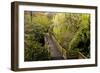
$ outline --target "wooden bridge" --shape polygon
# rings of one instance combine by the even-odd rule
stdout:
[[[67,51],[63,48],[62,48],[53,35],[51,35],[48,33],[46,33],[45,36],[45,43],[48,47],[52,58],[54,60],[59,60],[62,59],[60,60],[67,59]],[[81,52],[77,53],[79,54],[79,59],[85,59],[86,58]]]

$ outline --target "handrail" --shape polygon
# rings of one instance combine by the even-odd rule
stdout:
[[[81,52],[77,52],[79,53],[79,59],[87,59],[86,55],[85,57]]]

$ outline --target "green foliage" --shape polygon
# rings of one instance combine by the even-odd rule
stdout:
[[[24,35],[25,37],[24,36],[25,40],[24,42],[25,46],[25,61],[29,61],[38,60],[48,60],[50,58],[50,54],[48,50],[49,49],[45,47],[44,44],[45,44],[44,41],[44,32],[42,28],[43,27],[32,25],[34,26],[32,26],[29,28],[27,28],[28,32],[27,30],[26,34]],[[34,29],[28,30],[29,29],[32,28]]]
[[[79,50],[80,51],[87,57],[89,58],[90,56],[90,31],[89,27],[90,29],[89,25],[89,21],[87,20],[90,18],[87,18],[86,20],[86,17],[87,16],[84,17],[85,19],[83,19],[83,20],[81,23],[85,24],[84,25],[82,28],[81,26],[79,30],[71,41],[69,45],[69,50],[74,50],[72,49],[78,48]],[[86,26],[86,24],[87,24],[87,25]],[[84,23],[83,22],[84,21]]]
[[[88,57],[90,53],[89,50],[90,52],[90,29],[89,31],[90,26],[90,22],[89,18],[90,16],[89,14],[85,14],[69,13],[56,13],[56,15],[54,15],[53,20],[53,33],[55,37],[56,38],[63,48],[65,48],[68,52],[69,50],[69,55],[70,53],[69,57],[71,57],[71,55],[74,56],[76,55],[73,55],[74,53],[81,51],[84,55]]]
[[[31,12],[26,11],[24,14],[24,23],[27,24],[31,24]]]
[[[49,20],[47,16],[41,15],[42,16],[39,15],[34,17],[33,18],[32,20],[34,24],[45,25],[43,26],[48,26],[49,22]]]
[[[60,44],[61,42],[59,41],[61,41],[63,36],[60,35],[62,35],[67,31],[65,23],[66,18],[65,17],[65,13],[56,13],[56,14],[53,18],[53,33]]]
[[[49,26],[50,22],[49,18],[45,15],[36,15],[38,16],[34,16],[32,19],[32,23],[35,24],[39,25],[43,27],[44,27],[44,28],[47,33]]]
[[[67,59],[78,59],[79,53],[79,48],[74,48],[73,50],[69,50],[67,54]]]
[[[35,42],[32,42],[33,45],[29,48],[25,48],[25,61],[32,61],[45,60],[49,60],[50,58],[50,54],[48,50],[47,49],[49,48],[46,48],[40,45],[40,43],[33,41]]]
[[[44,39],[45,31],[46,31],[45,26],[42,26],[42,23],[45,23],[41,21],[41,24],[40,21],[37,21],[36,25],[35,23],[30,23],[31,21],[30,22],[31,18],[32,17],[28,17],[29,14],[26,14],[25,17],[26,22],[25,20],[25,24],[24,29],[25,29],[24,33],[25,31],[24,38],[25,39],[24,44],[25,49],[24,56],[25,54],[24,59],[26,61],[33,61],[44,60],[48,60],[52,57],[50,57],[50,53],[47,47],[45,47],[45,43]]]

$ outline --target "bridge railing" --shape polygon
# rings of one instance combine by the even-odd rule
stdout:
[[[86,55],[85,57],[81,52],[78,52],[79,55],[79,59],[87,59]]]

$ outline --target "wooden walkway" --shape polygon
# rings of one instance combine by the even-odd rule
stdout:
[[[57,60],[64,59],[61,55],[61,54],[58,50],[58,49],[55,45],[52,39],[49,34],[50,33],[46,33],[45,36],[45,41],[47,44],[49,48],[50,54],[51,52],[52,59]]]

